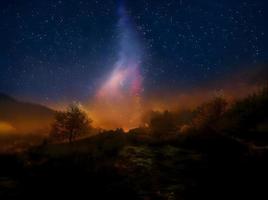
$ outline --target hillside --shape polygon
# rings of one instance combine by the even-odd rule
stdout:
[[[53,118],[55,111],[51,109],[41,105],[19,101],[7,95],[3,94],[0,93],[0,123],[5,124],[5,126],[9,126],[15,129],[16,132],[21,133],[33,133],[38,130],[40,132],[39,133],[43,131],[48,128]]]

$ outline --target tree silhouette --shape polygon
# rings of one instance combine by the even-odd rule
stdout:
[[[51,133],[51,137],[58,140],[63,140],[68,139],[69,143],[72,143],[77,137],[78,136],[88,133],[91,127],[92,120],[88,118],[86,113],[80,109],[77,105],[72,105],[66,110],[68,111],[61,111],[56,113],[55,120],[53,124],[52,125]]]
[[[262,131],[267,132],[268,116],[267,117],[268,109],[268,87],[264,87],[252,94],[243,99],[236,101],[231,107],[226,114],[224,118],[224,130],[232,134],[238,135],[244,137],[248,132],[251,136],[250,137],[256,136],[257,132]]]
[[[194,118],[193,118],[192,122],[195,128],[200,129],[206,129],[215,130],[217,125],[217,121],[221,118],[226,111],[227,109],[227,101],[224,99],[220,97],[216,97],[211,101],[200,106],[196,109]]]
[[[154,112],[151,114],[151,118],[149,123],[149,127],[154,135],[162,137],[163,136],[167,136],[171,134],[175,134],[178,128],[174,114],[168,111],[166,111],[162,113],[160,112]]]

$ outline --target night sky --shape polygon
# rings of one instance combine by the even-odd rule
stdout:
[[[124,1],[108,0],[0,0],[0,91],[23,99],[48,104],[55,102],[66,102],[75,100],[84,101],[93,97],[114,69],[114,65],[118,62],[118,55],[126,51],[127,62],[138,63],[142,79],[141,91],[144,95],[160,90],[176,90],[180,88],[193,88],[230,74],[234,71],[245,66],[254,68],[255,65],[267,63],[268,59],[267,23],[268,15],[266,10],[268,6],[267,0],[145,0],[128,0]],[[121,16],[128,21],[120,27],[120,20]],[[128,38],[123,41],[121,32],[125,32]],[[121,14],[123,7],[125,13]]]

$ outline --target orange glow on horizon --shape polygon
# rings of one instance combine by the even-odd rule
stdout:
[[[16,131],[16,129],[10,124],[6,122],[1,122],[0,120],[0,134],[3,133],[12,133]]]
[[[172,111],[178,111],[186,109],[190,109],[191,110],[195,108],[199,105],[211,99],[216,96],[220,95],[228,101],[232,102],[236,99],[242,98],[250,94],[255,91],[257,91],[260,87],[256,85],[244,85],[237,87],[227,84],[219,90],[204,88],[200,88],[192,91],[184,92],[171,92],[165,91],[153,94],[145,99],[140,96],[122,96],[119,98],[110,97],[105,98],[101,98],[97,97],[87,105],[86,109],[87,109],[90,117],[92,117],[95,126],[107,129],[123,128],[124,130],[128,130],[143,125],[142,118],[145,113],[151,111],[163,111],[167,110]],[[116,79],[117,81],[120,79]]]

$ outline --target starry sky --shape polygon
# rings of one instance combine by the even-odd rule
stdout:
[[[267,22],[268,16],[267,12],[268,4],[266,0],[137,0],[48,0],[44,1],[36,0],[0,0],[0,91],[24,99],[49,104],[56,102],[85,101],[91,98],[111,73],[120,53],[120,30],[118,26],[120,6],[124,5],[131,29],[136,36],[128,45],[139,45],[139,55],[142,59],[138,60],[142,81],[142,92],[145,94],[160,90],[178,90],[179,88],[190,89],[223,77],[245,66],[253,67],[259,64],[266,64],[268,60]]]

